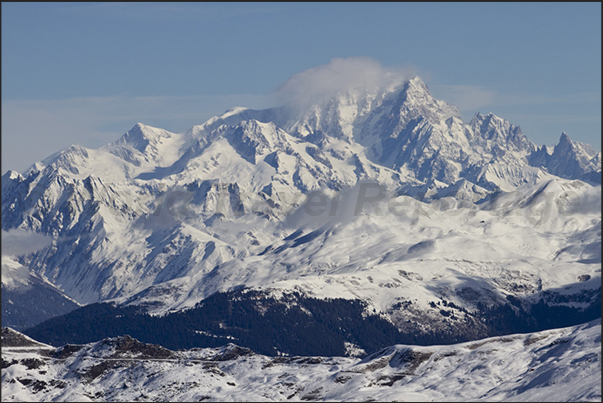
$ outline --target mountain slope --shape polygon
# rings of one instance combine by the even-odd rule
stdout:
[[[13,257],[2,256],[2,325],[10,324],[17,330],[23,330],[56,316],[63,315],[76,309],[81,306],[67,296],[49,282],[32,274],[27,268],[19,264]]]
[[[2,177],[2,230],[19,229],[49,235],[53,244],[36,252],[18,257],[21,263],[83,305],[103,301],[139,306],[157,314],[193,307],[216,292],[251,288],[279,295],[280,290],[299,290],[309,297],[340,297],[363,302],[397,326],[408,320],[423,332],[435,331],[451,325],[429,304],[443,298],[462,308],[474,310],[506,305],[508,298],[520,298],[527,307],[544,302],[585,310],[594,305],[600,292],[600,214],[599,209],[600,158],[588,148],[563,137],[552,155],[530,142],[516,126],[492,114],[478,114],[468,123],[463,123],[455,107],[434,99],[421,79],[415,78],[375,88],[351,88],[303,105],[288,106],[258,111],[238,107],[180,134],[138,124],[117,141],[95,150],[73,146],[34,165],[23,174],[9,172]],[[409,300],[418,308],[411,316],[399,316],[392,307]],[[431,328],[421,329],[420,318],[431,317]]]
[[[464,401],[470,400],[533,401],[601,401],[601,322],[597,320],[583,325],[541,332],[497,337],[462,344],[423,347],[403,345],[390,346],[362,359],[339,357],[266,357],[232,344],[216,348],[171,351],[155,345],[144,344],[128,336],[116,337],[85,345],[68,345],[55,349],[12,347],[5,343],[3,327],[2,387],[3,401],[60,401],[67,400],[132,401],[141,400],[182,401],[269,400],[354,401],[435,400]]]

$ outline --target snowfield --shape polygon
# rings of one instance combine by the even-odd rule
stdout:
[[[5,341],[3,328],[2,364],[2,401],[301,401],[476,401],[601,401],[601,321],[597,320],[582,325],[528,334],[518,334],[453,345],[424,347],[397,345],[385,348],[363,359],[339,357],[266,357],[232,344],[223,347],[173,351],[157,346],[144,344],[126,336],[84,345],[68,345],[57,349],[47,346],[12,347]]]

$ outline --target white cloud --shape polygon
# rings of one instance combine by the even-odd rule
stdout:
[[[41,234],[23,230],[24,229],[12,229],[8,231],[3,230],[1,235],[2,251],[2,256],[19,256],[33,253],[52,244],[52,238],[48,236]]]
[[[349,58],[334,58],[327,64],[306,70],[293,76],[287,81],[278,87],[275,94],[280,103],[296,107],[301,107],[330,98],[339,92],[346,90],[365,89],[399,84],[415,75],[413,69],[409,67],[389,68],[384,67],[372,58],[364,57],[351,57]]]

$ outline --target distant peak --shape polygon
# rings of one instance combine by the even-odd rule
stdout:
[[[418,76],[414,76],[414,77],[410,79],[407,81],[410,87],[411,86],[412,86],[420,88],[428,91],[428,87],[427,86],[422,79]]]
[[[130,131],[131,132],[144,132],[142,133],[154,132],[163,129],[159,129],[139,122],[134,125]]]
[[[572,141],[568,134],[566,132],[562,132],[560,138],[559,142],[567,142],[572,143]]]
[[[173,134],[163,129],[152,127],[139,122],[137,123],[118,140],[115,144],[127,144],[144,153],[149,144],[155,144],[162,138],[170,137]]]
[[[484,114],[480,112],[478,112],[475,114],[475,118],[481,120],[496,118],[501,119],[498,116],[491,112]]]
[[[562,132],[560,137],[559,142],[555,147],[555,149],[559,149],[560,152],[572,151],[573,153],[577,153],[581,155],[586,159],[590,159],[596,156],[597,152],[588,144],[577,141],[572,140],[566,132]]]
[[[477,124],[485,127],[490,126],[494,126],[507,125],[514,126],[516,125],[511,125],[509,121],[503,118],[502,118],[491,112],[484,114],[477,112],[471,121],[471,124]]]
[[[296,74],[277,88],[275,95],[280,98],[281,104],[298,107],[310,107],[330,100],[342,94],[351,93],[361,93],[377,91],[384,89],[389,90],[402,84],[415,76],[409,69],[393,68],[386,68],[373,59],[365,57],[352,57],[350,58],[334,58],[327,64],[312,68]]]
[[[229,109],[223,113],[220,117],[223,118],[225,118],[232,115],[237,114],[249,109],[250,108],[238,106]]]
[[[126,134],[130,133],[131,134],[139,133],[148,138],[157,137],[165,137],[169,132],[163,129],[143,124],[144,123],[136,123]]]
[[[566,150],[573,149],[574,147],[574,143],[566,132],[562,132],[558,144],[554,147],[557,149],[562,150]]]

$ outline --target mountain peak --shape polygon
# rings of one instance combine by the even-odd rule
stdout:
[[[167,138],[171,136],[171,133],[165,130],[146,125],[142,123],[136,123],[133,127],[120,138],[116,143],[126,143],[139,151],[144,153],[148,146],[157,143],[162,138]]]
[[[532,152],[536,150],[536,146],[530,141],[526,137],[522,132],[520,127],[512,124],[506,119],[504,119],[492,113],[483,114],[478,112],[474,116],[469,124],[475,134],[475,139],[478,144],[491,148],[496,146],[502,149],[511,149]]]
[[[443,122],[452,117],[462,120],[460,112],[455,106],[436,99],[432,96],[426,84],[417,76],[404,82],[402,86],[395,89],[392,92],[397,94],[399,104],[396,108],[407,118],[414,119],[421,116],[432,124],[436,124]]]
[[[566,132],[562,132],[559,141],[558,145],[569,145],[569,146],[573,145],[573,143],[571,139],[567,133]]]
[[[570,137],[566,132],[562,132],[560,137],[559,142],[554,148],[554,152],[561,153],[570,153],[583,155],[585,158],[589,159],[593,157],[597,154],[591,146],[587,144],[577,141],[573,141]]]
[[[229,109],[217,118],[224,119],[225,119],[231,116],[242,113],[248,110],[249,108],[238,106]]]
[[[429,91],[428,87],[424,82],[419,76],[414,76],[414,77],[408,80],[407,83],[409,87],[412,87],[426,91],[430,92]]]
[[[547,167],[550,173],[565,178],[574,178],[597,184],[601,182],[601,175],[600,158],[597,158],[597,154],[590,145],[572,140],[566,132],[562,132],[558,143],[554,148],[552,155],[545,156],[547,163]]]

